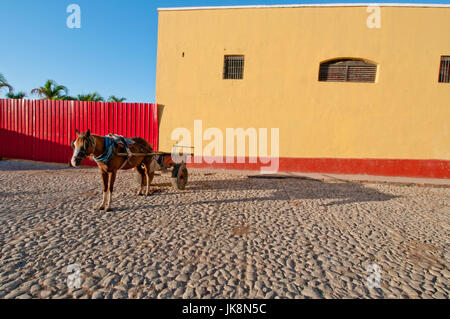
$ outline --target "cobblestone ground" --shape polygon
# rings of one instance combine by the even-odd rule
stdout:
[[[192,171],[185,192],[171,189],[168,177],[155,177],[154,184],[163,190],[148,197],[135,195],[136,181],[133,171],[121,171],[118,176],[111,213],[91,209],[101,200],[101,182],[97,169],[70,169],[57,166],[14,161],[0,161],[0,298],[409,298],[449,298],[449,269],[450,188],[351,183],[339,181],[326,182],[297,178],[249,178],[245,175]],[[67,287],[67,267],[73,264],[79,265],[82,282],[79,289]],[[380,288],[376,288],[377,267],[370,264],[380,266]]]

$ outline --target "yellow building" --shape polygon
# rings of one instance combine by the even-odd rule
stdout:
[[[156,101],[160,106],[160,149],[169,150],[176,141],[170,139],[175,128],[186,128],[194,133],[194,120],[202,120],[202,130],[217,128],[225,133],[227,128],[269,128],[279,128],[279,171],[295,171],[431,177],[450,178],[450,5],[386,4],[332,4],[328,5],[314,5],[172,8],[159,8]],[[196,166],[210,166],[243,169],[257,169],[261,163],[245,163],[197,163]],[[229,155],[223,147],[223,151],[216,148],[213,156],[220,157]],[[245,156],[254,157],[247,144]]]

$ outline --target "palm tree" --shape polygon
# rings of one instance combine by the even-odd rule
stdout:
[[[87,101],[100,102],[104,101],[104,99],[99,93],[95,92],[94,93],[88,94],[81,94],[77,95],[77,100],[82,101]]]
[[[77,98],[71,96],[65,95],[67,96],[62,96],[60,99],[60,100],[69,101],[77,100]]]
[[[7,94],[6,95],[7,98],[12,99],[24,99],[22,98],[26,97],[26,93],[24,92],[19,92],[16,94],[12,91]]]
[[[9,92],[12,92],[13,89],[11,85],[8,84],[6,79],[0,72],[0,89],[1,89],[5,87],[9,89]]]
[[[68,92],[68,90],[65,86],[61,85],[59,85],[53,80],[47,80],[47,81],[43,87],[36,88],[31,91],[31,94],[36,94],[43,98],[43,99],[56,100],[60,100],[67,96]]]
[[[115,102],[120,103],[126,100],[126,98],[122,97],[119,98],[113,95],[112,95],[108,98],[108,102]]]

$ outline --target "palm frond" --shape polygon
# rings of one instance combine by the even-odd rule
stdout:
[[[19,92],[15,94],[14,92],[9,92],[11,93],[6,94],[6,97],[10,99],[22,99],[26,97],[26,93],[24,92]]]
[[[56,85],[53,90],[58,93],[61,91],[65,91],[64,92],[66,96],[68,94],[68,90],[65,86],[61,85]]]
[[[58,99],[62,100],[66,100],[69,101],[74,100],[78,100],[74,97],[70,96],[65,95],[67,96],[63,96]]]
[[[53,80],[47,80],[44,85],[44,86],[37,88],[33,89],[30,94],[36,94],[43,98],[53,100],[59,100],[66,96],[68,96],[68,91],[67,87],[58,84]]]
[[[93,92],[95,93],[85,94],[81,94],[77,95],[78,100],[81,101],[87,101],[100,102],[104,101],[104,98],[97,92]]]
[[[13,87],[9,84],[3,74],[0,74],[0,89],[4,88],[4,87],[8,88],[10,94],[13,90]]]
[[[42,88],[36,88],[34,89],[33,89],[29,92],[32,94],[42,95],[43,93]]]
[[[122,97],[120,97],[120,98],[113,95],[112,95],[108,98],[108,102],[115,102],[120,103],[126,100],[126,98]]]
[[[87,101],[89,100],[89,96],[84,94],[78,94],[77,96],[77,100],[82,101]]]
[[[0,89],[5,87],[8,88],[9,92],[12,92],[13,91],[13,87],[7,83],[0,83]]]

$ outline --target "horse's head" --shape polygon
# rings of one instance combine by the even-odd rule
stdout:
[[[73,155],[71,159],[71,166],[75,167],[79,166],[84,158],[92,154],[94,150],[94,140],[91,136],[89,128],[86,132],[80,133],[77,129],[75,131],[77,135],[76,140],[72,141],[71,146],[73,149]]]

